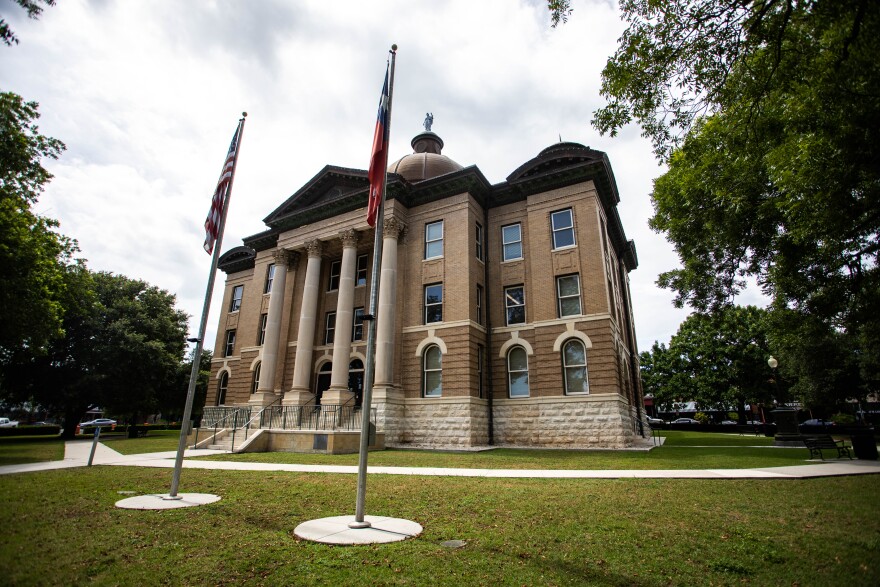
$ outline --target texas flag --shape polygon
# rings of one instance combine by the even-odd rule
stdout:
[[[370,189],[367,210],[367,221],[370,226],[375,226],[379,206],[384,194],[384,186],[386,177],[387,159],[387,142],[386,131],[388,127],[389,105],[389,65],[386,69],[386,74],[378,110],[377,121],[374,135],[371,160],[368,174]]]

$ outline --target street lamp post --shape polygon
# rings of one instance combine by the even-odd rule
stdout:
[[[775,357],[770,356],[767,362],[769,367],[773,370],[773,377],[776,394],[777,407],[772,412],[777,429],[774,439],[775,446],[800,446],[802,439],[798,429],[797,414],[797,409],[786,406],[781,400],[778,379],[778,375],[776,370],[779,364]]]

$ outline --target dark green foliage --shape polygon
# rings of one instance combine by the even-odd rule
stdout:
[[[603,73],[603,94],[611,100],[593,119],[599,131],[613,133],[635,119],[670,169],[654,183],[652,229],[665,234],[681,258],[681,267],[661,274],[657,283],[676,292],[675,304],[707,312],[732,303],[751,277],[771,299],[780,316],[773,321],[774,337],[780,340],[780,363],[797,392],[813,403],[828,404],[876,390],[880,372],[880,127],[880,3],[867,0],[737,0],[720,4],[712,0],[625,0],[620,4],[629,27]]]
[[[767,363],[769,356],[767,312],[752,306],[727,306],[710,314],[693,314],[682,323],[668,346],[655,343],[651,351],[641,353],[641,371],[645,391],[654,395],[656,404],[670,408],[675,401],[697,401],[702,409],[723,409],[736,406],[741,416],[745,405],[786,399],[775,395],[782,394],[786,386],[778,386],[773,379],[774,375]]]
[[[175,296],[141,281],[107,273],[93,273],[83,270],[69,274],[75,278],[67,289],[69,293],[63,324],[65,335],[51,340],[43,353],[24,349],[14,354],[6,370],[9,378],[7,393],[20,400],[32,399],[47,409],[64,414],[64,434],[70,438],[84,411],[91,405],[101,406],[111,413],[141,415],[155,411],[160,397],[173,385],[178,366],[183,357],[186,315],[174,308]]]
[[[22,347],[39,348],[51,337],[59,334],[64,308],[62,303],[67,279],[64,274],[74,265],[73,255],[77,250],[75,242],[55,232],[57,221],[35,215],[30,209],[52,176],[41,164],[43,158],[57,158],[65,146],[60,141],[40,135],[35,123],[39,116],[36,103],[26,101],[11,92],[0,93],[0,364],[9,352]]]

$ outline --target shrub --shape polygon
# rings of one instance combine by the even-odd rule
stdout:
[[[702,412],[698,412],[694,415],[694,419],[698,421],[699,423],[704,425],[709,423],[709,416]]]

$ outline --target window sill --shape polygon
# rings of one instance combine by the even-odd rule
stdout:
[[[576,249],[578,245],[575,242],[575,244],[563,246],[561,247],[551,249],[551,252],[558,252],[567,250]]]

